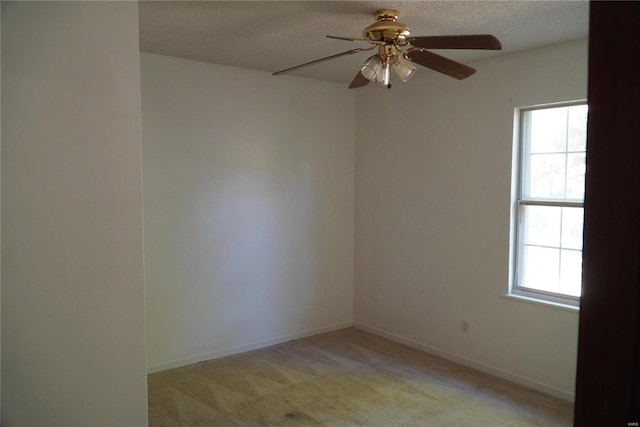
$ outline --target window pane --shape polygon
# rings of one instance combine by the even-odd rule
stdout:
[[[568,132],[568,151],[586,151],[586,146],[587,115],[588,109],[586,105],[580,105],[578,106],[569,107]]]
[[[530,156],[528,184],[528,192],[523,196],[534,198],[565,198],[565,170],[566,154],[536,154]]]
[[[536,110],[528,112],[529,116],[530,132],[530,153],[539,153],[562,152],[566,151],[567,131],[567,115],[568,111],[565,106],[560,108],[556,108]]]
[[[523,223],[525,239],[524,244],[531,245],[538,245],[560,247],[561,215],[562,207],[536,206],[523,206]]]
[[[559,249],[544,248],[533,246],[524,246],[523,260],[524,268],[521,286],[539,290],[554,292],[558,292],[559,268]]]
[[[567,173],[566,192],[567,190],[566,198],[582,200],[584,199],[585,178],[585,168],[586,154],[567,154]]]
[[[583,226],[584,208],[566,208],[566,207],[562,209],[562,239],[561,244],[562,248],[582,250],[583,242]]]
[[[523,113],[522,135],[520,151],[523,155],[520,174],[517,238],[518,245],[516,270],[518,287],[555,293],[568,297],[579,296],[581,289],[584,208],[575,206],[576,202],[584,200],[586,145],[588,107],[584,105],[573,106],[550,107],[528,110]],[[547,298],[541,294],[540,299]]]
[[[574,296],[581,296],[582,270],[582,251],[562,250],[561,253],[560,280],[560,285],[559,292]]]

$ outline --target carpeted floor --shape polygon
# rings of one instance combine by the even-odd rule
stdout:
[[[571,426],[573,404],[450,362],[357,329],[351,328],[285,343],[254,351],[148,375],[149,425],[153,427],[194,426],[421,426]]]

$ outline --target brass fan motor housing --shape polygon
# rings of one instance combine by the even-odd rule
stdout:
[[[409,27],[402,23],[397,21],[399,17],[399,13],[397,10],[389,9],[381,9],[376,12],[376,22],[366,27],[363,33],[364,38],[374,41],[395,42],[404,43],[406,39],[410,35],[410,31]]]

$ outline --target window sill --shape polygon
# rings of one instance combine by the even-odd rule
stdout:
[[[579,307],[571,305],[548,301],[519,295],[511,294],[502,294],[501,296],[505,298],[527,303],[533,304],[553,307],[568,311],[575,312],[579,312]]]

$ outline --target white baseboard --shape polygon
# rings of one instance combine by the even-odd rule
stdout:
[[[441,349],[427,345],[421,343],[359,322],[354,322],[352,327],[360,329],[391,340],[423,351],[430,354],[438,356],[451,361],[489,374],[530,388],[559,398],[570,402],[574,402],[575,398],[574,394],[504,370],[499,368],[475,361],[465,357],[459,356]]]
[[[184,366],[191,364],[214,359],[258,349],[294,340],[341,329],[352,327],[353,323],[349,321],[336,324],[304,331],[297,333],[274,338],[220,350],[209,353],[196,356],[179,359],[174,361],[147,366],[147,373],[149,374]]]

